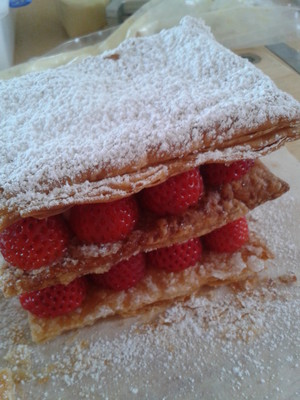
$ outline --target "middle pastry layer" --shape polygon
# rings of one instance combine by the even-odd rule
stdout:
[[[16,268],[3,261],[0,269],[2,289],[6,297],[40,289],[60,283],[67,284],[77,277],[92,273],[103,273],[109,270],[111,266],[138,253],[150,251],[159,248],[182,242],[194,237],[200,237],[230,222],[243,216],[250,210],[267,201],[275,199],[288,190],[288,185],[270,172],[260,161],[256,161],[253,167],[240,179],[220,186],[216,188],[206,187],[204,196],[197,205],[189,209],[181,215],[160,217],[146,211],[143,212],[137,226],[126,239],[113,243],[98,245],[84,245],[74,239],[69,246],[67,252],[61,260],[50,265],[36,270],[26,271]]]

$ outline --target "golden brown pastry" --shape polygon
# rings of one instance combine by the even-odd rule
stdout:
[[[271,80],[247,61],[237,56],[217,43],[207,27],[201,21],[186,16],[178,26],[153,36],[126,40],[115,50],[56,68],[0,82],[0,138],[0,243],[6,243],[8,230],[32,217],[44,221],[57,214],[70,229],[71,236],[65,249],[53,261],[33,267],[29,264],[23,268],[9,259],[2,248],[0,284],[6,296],[41,290],[59,284],[66,285],[78,278],[92,273],[103,274],[111,270],[113,266],[138,254],[147,253],[203,236],[242,217],[250,210],[281,195],[288,190],[288,185],[273,175],[257,160],[252,167],[249,161],[276,149],[286,141],[298,139],[300,132],[300,104],[291,97],[278,89]],[[155,265],[150,265],[143,280],[128,291],[113,293],[88,283],[86,298],[76,311],[54,318],[38,318],[31,315],[30,320],[34,340],[41,341],[72,328],[90,324],[104,316],[102,310],[109,306],[112,311],[106,315],[128,314],[155,302],[189,295],[202,285],[230,282],[245,279],[263,269],[263,262],[271,255],[262,243],[251,236],[249,242],[228,254],[204,249],[203,258],[186,270],[170,274],[154,270]],[[249,164],[249,168],[237,178],[214,185],[200,178],[201,195],[181,212],[160,214],[148,209],[140,200],[148,188],[156,188],[185,173],[219,164],[229,166],[236,162]],[[109,241],[85,241],[74,227],[73,213],[83,205],[110,204],[119,199],[131,199],[138,204],[138,219],[125,236]],[[215,260],[221,261],[227,276],[218,277],[210,272],[217,269]],[[119,297],[127,298],[125,305],[120,306]],[[232,268],[233,260],[240,265],[241,269]]]

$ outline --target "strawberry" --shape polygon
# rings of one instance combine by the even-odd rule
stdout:
[[[48,218],[42,219],[28,218],[20,220],[4,230],[0,235],[0,249],[5,260],[9,263],[24,270],[32,270],[48,265],[57,260],[62,256],[67,247],[69,239],[69,232],[66,224],[62,216],[53,216]]]
[[[175,272],[180,271],[195,265],[197,261],[201,260],[202,251],[202,247],[201,242],[199,238],[195,238],[185,242],[181,244],[177,244],[167,247],[159,249],[152,251],[147,254],[147,262],[153,267],[165,270],[168,272]]]
[[[237,180],[247,173],[247,171],[254,165],[254,160],[242,160],[240,161],[236,161],[232,163],[228,164],[223,164],[215,163],[209,164],[202,166],[201,170],[205,183],[211,186],[217,186]]]
[[[231,222],[224,226],[211,232],[203,237],[204,245],[209,249],[218,252],[227,252],[231,253],[237,250],[244,244],[248,241],[249,237],[248,226],[247,221],[245,217],[244,217]]]
[[[135,226],[138,219],[138,208],[134,197],[128,197],[114,202],[82,205],[75,206],[71,209],[69,222],[71,227],[81,242],[99,244],[103,243],[114,242],[125,238],[131,233]]]
[[[114,265],[109,271],[103,274],[92,274],[91,277],[92,279],[97,285],[110,288],[116,291],[126,290],[134,286],[144,277],[145,273],[145,258],[143,253],[133,256],[127,260],[119,262],[120,263]]]
[[[141,201],[144,206],[153,212],[159,215],[177,215],[182,213],[187,210],[191,206],[196,205],[203,193],[203,182],[198,167],[189,171],[180,174],[170,178],[166,181],[156,186],[144,189],[141,193]]]
[[[42,289],[37,291],[22,294],[19,299],[22,307],[26,310],[39,317],[44,318],[52,318],[69,313],[80,306],[85,298],[86,294],[86,281],[84,277],[76,279],[67,285],[60,284]]]

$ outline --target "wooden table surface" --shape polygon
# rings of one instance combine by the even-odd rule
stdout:
[[[69,39],[60,21],[54,0],[34,0],[31,5],[18,9],[16,13],[15,61],[15,64],[24,62],[31,58],[41,56],[55,47]],[[300,101],[300,75],[280,59],[264,47],[257,47],[259,48],[245,49],[238,51],[239,54],[244,53],[253,53],[261,58],[260,62],[255,65],[261,69],[274,80],[278,87],[291,94]],[[300,140],[286,144],[289,151],[300,161]],[[300,40],[295,40],[288,45],[300,51]]]

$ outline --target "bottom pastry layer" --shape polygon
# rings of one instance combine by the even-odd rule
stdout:
[[[236,252],[232,254],[209,252],[204,252],[202,260],[194,266],[180,272],[171,273],[149,268],[145,277],[138,285],[126,291],[115,292],[108,289],[101,289],[90,282],[87,296],[81,307],[66,315],[50,319],[39,318],[29,313],[29,323],[33,341],[42,342],[55,337],[66,331],[94,324],[97,320],[115,315],[126,316],[138,314],[145,307],[163,301],[170,301],[193,294],[201,287],[206,285],[213,286],[224,284],[228,284],[245,280],[254,276],[265,268],[265,261],[273,257],[263,242],[251,232],[249,242]]]

